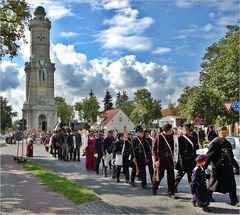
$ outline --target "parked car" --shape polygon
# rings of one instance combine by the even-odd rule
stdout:
[[[234,157],[240,166],[240,137],[238,136],[229,136],[225,138],[231,143],[233,151]],[[197,154],[202,154],[206,155],[206,154],[208,150],[207,146],[206,148],[199,149],[197,150]]]

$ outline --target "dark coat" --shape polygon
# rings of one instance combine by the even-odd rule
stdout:
[[[166,159],[166,157],[170,157],[168,158],[172,159],[172,154],[174,151],[174,142],[173,135],[165,135],[165,137],[168,142],[171,149],[171,152],[165,140],[162,136],[163,135],[159,135],[159,154],[157,154],[157,138],[156,140],[153,147],[153,154],[155,161],[159,159],[158,158],[162,159]]]
[[[97,138],[94,146],[94,153],[97,153],[99,157],[102,157],[104,152],[103,149],[103,138]]]
[[[81,134],[79,133],[74,134],[72,135],[75,136],[76,145],[76,149],[80,149],[81,145],[82,147],[82,143]]]
[[[150,138],[143,138],[143,142],[142,140],[144,146],[147,158],[148,161],[152,162],[152,139]]]
[[[193,145],[183,136],[181,136],[178,138],[179,148],[180,165],[183,170],[187,172],[190,171],[192,171],[196,165],[195,159],[196,157],[196,151],[198,148],[198,146],[196,141],[194,137],[185,135],[192,141]]]
[[[206,183],[206,177],[205,170],[203,170],[199,167],[195,167],[192,173],[191,181],[191,189],[193,196],[194,201],[199,205],[197,206],[207,206],[209,202],[209,198],[208,191]]]
[[[145,151],[143,144],[140,143],[141,140],[142,142],[142,138],[138,137],[139,138],[135,137],[132,142],[132,157],[133,159],[135,154],[137,161],[147,162],[146,161],[145,153],[144,149]]]
[[[115,138],[113,137],[106,137],[103,142],[103,145],[104,153],[108,152],[107,153],[111,154],[114,147]]]
[[[123,154],[123,164],[125,164],[129,165],[129,156],[131,153],[131,144],[127,139],[125,142],[125,146]],[[113,152],[116,154],[121,154],[122,152],[124,141],[120,140],[119,141],[115,143],[115,148],[114,146]]]
[[[209,183],[209,190],[216,192],[226,193],[230,191],[230,187],[235,181],[233,169],[234,157],[231,144],[227,139],[223,139],[217,138],[210,143],[208,151],[206,155],[208,158],[208,160],[205,166],[205,169],[212,161],[212,174]]]

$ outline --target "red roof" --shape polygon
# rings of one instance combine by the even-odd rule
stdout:
[[[169,115],[170,115],[170,113],[169,109],[166,108],[161,110],[162,117]]]
[[[100,116],[103,120],[101,121],[101,125],[105,125],[112,120],[112,119],[115,115],[120,109],[111,109],[106,111],[100,114],[102,115]]]

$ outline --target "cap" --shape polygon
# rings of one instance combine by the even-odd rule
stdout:
[[[203,155],[198,155],[195,160],[195,161],[199,163],[200,162],[205,161],[203,160],[207,160],[207,156],[202,154]]]
[[[163,131],[167,131],[172,129],[172,125],[170,124],[167,124],[163,125],[162,129]]]
[[[186,130],[193,131],[194,129],[193,125],[190,123],[188,124],[184,124],[183,126]]]
[[[142,126],[140,125],[138,125],[138,127],[137,125],[135,129],[136,133],[139,132],[143,132],[144,130]]]
[[[221,126],[223,127],[218,128],[218,131],[223,131],[227,130],[227,127],[225,126]]]

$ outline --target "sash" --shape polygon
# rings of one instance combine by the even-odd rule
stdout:
[[[73,137],[73,147],[76,148],[76,139],[74,134]]]
[[[173,135],[174,139],[174,159],[172,159],[176,162],[178,162],[179,147],[178,146],[178,135]]]
[[[136,136],[136,137],[138,140],[143,149],[145,160],[147,163],[147,158],[145,150],[143,145],[140,139]]]
[[[194,145],[192,141],[185,135],[182,136],[191,144],[193,149],[194,149]]]
[[[172,159],[174,159],[173,155],[172,150],[167,140],[163,134],[161,132],[160,134],[164,139],[171,153],[172,157]]]

